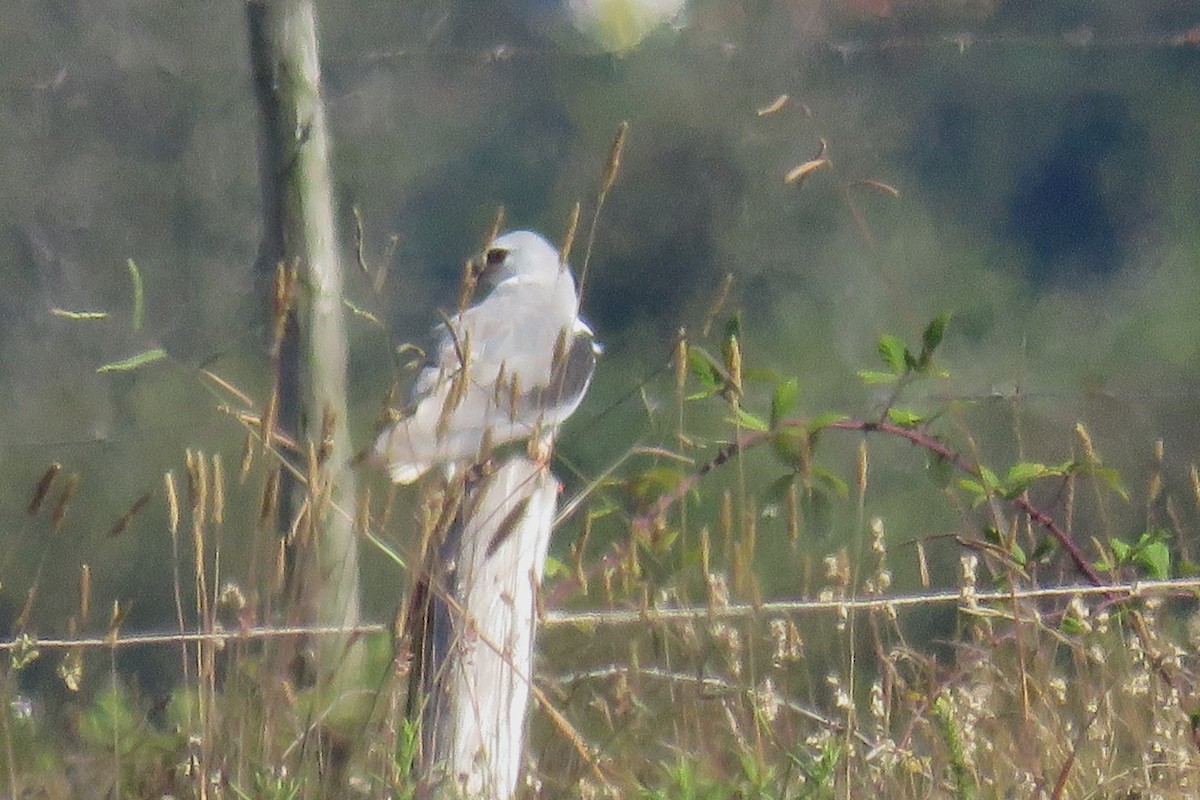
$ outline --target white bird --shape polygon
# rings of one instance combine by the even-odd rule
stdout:
[[[374,454],[386,466],[393,482],[412,483],[436,464],[451,470],[486,456],[492,447],[536,436],[538,452],[546,458],[557,429],[578,407],[590,384],[600,349],[589,326],[579,316],[575,281],[554,247],[538,234],[528,231],[512,231],[493,240],[478,265],[479,281],[492,289],[483,299],[434,328],[436,342],[431,357],[416,378],[405,415],[385,428],[375,441]]]

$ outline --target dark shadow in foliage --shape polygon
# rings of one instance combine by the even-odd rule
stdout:
[[[664,333],[678,325],[680,307],[699,292],[708,296],[727,271],[736,271],[736,265],[719,262],[716,241],[722,221],[735,220],[746,182],[727,143],[713,135],[697,133],[648,155],[632,148],[623,168],[626,175],[637,177],[613,189],[598,236],[597,252],[603,254],[603,266],[585,290],[589,314],[603,330],[619,330],[639,319],[657,320]]]
[[[464,150],[436,171],[428,175],[408,197],[394,224],[394,229],[403,232],[403,250],[428,254],[429,278],[440,296],[451,296],[461,277],[462,262],[479,244],[499,206],[504,206],[509,226],[529,226],[543,217],[552,189],[571,152],[577,130],[560,105],[547,99],[546,77],[535,68],[528,68],[524,78],[517,77],[516,85],[540,87],[529,92],[523,108],[496,120],[494,126],[474,131],[474,142],[464,143]]]
[[[1145,193],[1145,169],[1140,168],[1144,132],[1133,122],[1126,99],[1112,95],[1090,94],[1074,97],[1067,105],[1061,133],[1049,153],[1021,173],[1008,206],[1008,233],[1029,252],[1029,277],[1037,283],[1063,283],[1081,277],[1111,275],[1125,260],[1132,227],[1139,221],[1141,200]]]
[[[981,128],[984,124],[980,108],[964,100],[954,99],[937,102],[917,116],[911,147],[908,155],[923,183],[930,189],[954,198],[953,202],[958,203],[969,194],[977,193],[981,190],[978,166]]]

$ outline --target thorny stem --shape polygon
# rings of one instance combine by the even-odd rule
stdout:
[[[842,420],[831,423],[828,427],[847,430],[860,430],[867,433],[876,431],[903,438],[952,465],[957,469],[976,478],[980,478],[980,468],[954,451],[922,429],[906,427],[883,421],[865,422],[854,420]],[[1094,585],[1103,585],[1104,581],[1066,531],[1062,529],[1050,514],[1032,504],[1023,494],[1011,499],[1012,504],[1026,514],[1035,522],[1053,535],[1066,552],[1078,571]]]
[[[740,453],[770,440],[775,431],[745,433],[726,445],[690,475],[681,480],[674,490],[660,497],[650,509],[632,519],[632,528],[635,533],[647,533],[656,527],[671,508],[678,503],[709,473]],[[921,428],[904,427],[884,420],[869,421],[849,418],[832,421],[825,428],[868,433],[878,432],[901,438],[944,460],[958,470],[975,478],[981,478],[981,469],[978,465],[954,451]],[[1094,586],[1104,586],[1106,582],[1067,533],[1049,513],[1033,505],[1026,494],[1008,500],[1057,540],[1080,573]],[[1167,685],[1179,690],[1178,682],[1153,644],[1151,635],[1140,613],[1133,611],[1130,620],[1155,671]],[[1132,596],[1114,589],[1106,595],[1111,602],[1120,602]],[[607,568],[620,558],[619,547],[601,563]],[[785,420],[780,422],[780,427],[802,427],[806,423],[801,420]]]
[[[724,464],[739,453],[770,440],[774,432],[752,432],[743,435],[726,445],[712,458],[680,482],[674,490],[664,495],[647,511],[634,518],[632,527],[637,531],[647,531],[653,528],[672,507],[683,499],[708,473]],[[904,439],[945,461],[961,472],[979,478],[981,473],[979,466],[960,455],[921,428],[911,428],[880,420],[843,419],[830,422],[827,428],[868,433],[878,432]],[[1094,585],[1103,585],[1104,580],[1069,536],[1050,514],[1033,505],[1024,494],[1010,500],[1012,504],[1055,537],[1079,572]],[[798,420],[785,420],[779,424],[784,427],[801,427],[806,423]]]

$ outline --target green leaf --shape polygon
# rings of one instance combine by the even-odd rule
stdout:
[[[1034,561],[1039,561],[1052,553],[1057,548],[1057,542],[1052,536],[1045,536],[1037,542],[1033,553],[1030,558]]]
[[[712,396],[718,392],[724,387],[725,381],[724,374],[713,358],[701,348],[694,346],[689,346],[687,350],[687,357],[689,370],[700,383],[703,388],[702,392],[692,395],[687,399],[697,399]]]
[[[1123,557],[1126,561],[1139,567],[1151,578],[1164,580],[1170,577],[1170,552],[1165,542],[1170,538],[1170,531],[1159,528],[1143,532],[1135,545],[1129,547],[1122,542]]]
[[[548,579],[567,576],[572,573],[571,568],[563,561],[552,556],[548,556],[545,562],[544,571],[544,577]]]
[[[898,377],[897,375],[889,372],[885,372],[868,370],[861,370],[856,374],[865,385],[879,385],[895,383]]]
[[[1002,487],[1002,494],[1007,498],[1017,497],[1025,491],[1032,483],[1041,478],[1055,474],[1051,469],[1040,463],[1034,462],[1020,462],[1011,466],[1004,480]]]
[[[794,469],[802,469],[806,462],[810,449],[809,434],[802,429],[795,427],[787,427],[777,430],[771,438],[772,448],[777,457],[787,466]]]
[[[1064,634],[1071,635],[1078,635],[1086,633],[1086,628],[1080,621],[1073,616],[1069,615],[1064,615],[1060,624],[1060,629]]]
[[[679,534],[679,529],[672,528],[661,533],[651,541],[650,546],[646,549],[650,552],[661,553],[669,551],[671,547],[678,538]]]
[[[889,334],[885,334],[878,340],[878,352],[883,361],[896,376],[903,374],[907,369],[907,349],[904,343],[899,337]]]
[[[814,434],[837,423],[850,419],[847,415],[835,412],[826,412],[815,417],[808,421],[804,428],[810,433]]]
[[[1020,483],[1028,483],[1049,473],[1049,469],[1044,464],[1036,462],[1018,462],[1010,467],[1005,480],[1005,484]]]
[[[960,488],[975,494],[986,495],[986,490],[980,482],[974,479],[966,478],[962,478],[959,482]]]
[[[892,407],[887,410],[887,415],[890,421],[899,426],[909,428],[915,427],[921,423],[922,419],[920,414],[910,409],[896,408]]]
[[[637,506],[641,508],[648,508],[662,497],[675,491],[684,477],[684,473],[677,469],[669,467],[654,467],[643,473],[633,476],[626,481],[626,488]]]
[[[103,365],[97,369],[97,373],[103,373],[131,371],[150,363],[164,359],[168,355],[163,348],[154,348],[122,360]]]
[[[1117,565],[1120,565],[1129,563],[1132,548],[1125,542],[1119,539],[1112,539],[1110,542],[1110,547]]]
[[[766,421],[738,406],[735,410],[735,417],[728,421],[743,428],[759,432],[768,432],[771,428]]]
[[[55,307],[51,309],[51,313],[56,316],[76,321],[84,321],[101,320],[106,319],[110,316],[108,312],[84,311],[73,311]]]
[[[1055,470],[1057,474],[1064,475],[1070,475],[1085,470],[1088,465],[1085,461],[1074,459],[1070,459],[1054,466],[1050,468]]]
[[[799,387],[797,378],[790,378],[777,385],[772,397],[770,424],[772,429],[776,428],[781,420],[795,407],[799,393]]]
[[[131,258],[126,261],[132,284],[133,294],[132,329],[135,333],[141,330],[143,319],[144,289],[142,277],[136,264]]]
[[[835,473],[815,465],[812,469],[812,476],[818,481],[823,484],[839,496],[846,497],[849,495],[849,486],[847,482]]]
[[[1002,485],[995,472],[986,466],[980,465],[978,469],[981,481],[986,488],[988,492],[993,492]]]
[[[1162,541],[1150,542],[1143,547],[1139,547],[1134,562],[1143,569],[1149,578],[1156,580],[1166,580],[1170,578],[1170,566],[1171,558],[1168,546]]]
[[[984,532],[984,537],[986,541],[1008,556],[1017,565],[1023,567],[1027,564],[1027,559],[1023,550],[1015,540],[1010,542],[1005,540],[998,529],[990,525]]]
[[[922,334],[922,342],[923,352],[930,354],[939,346],[943,338],[946,327],[950,320],[951,314],[948,312],[942,312],[929,323]]]
[[[1112,468],[1102,467],[1097,466],[1092,469],[1091,473],[1102,481],[1115,493],[1123,500],[1128,501],[1129,495],[1121,480],[1118,471]]]
[[[961,489],[972,495],[971,502],[972,507],[979,506],[988,499],[989,492],[982,483],[974,479],[966,478],[961,478],[958,485]]]

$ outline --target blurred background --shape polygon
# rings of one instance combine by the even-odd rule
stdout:
[[[345,263],[353,268],[354,208],[362,215],[366,261],[389,268],[381,292],[354,274],[347,293],[364,314],[349,317],[354,441],[364,447],[396,371],[395,346],[423,340],[502,204],[509,223],[561,239],[575,201],[589,217],[617,123],[631,123],[620,175],[601,217],[582,304],[606,349],[591,395],[562,434],[559,471],[573,492],[636,446],[679,446],[670,352],[680,327],[697,337],[726,273],[735,277],[719,319],[740,310],[746,366],[800,381],[800,413],[876,414],[885,395],[859,382],[856,371],[876,367],[876,338],[893,332],[912,341],[938,311],[954,312],[943,350],[948,379],[918,389],[907,405],[934,409],[953,399],[983,461],[1002,466],[1019,457],[1050,463],[1070,458],[1076,421],[1085,422],[1103,456],[1137,487],[1161,437],[1167,484],[1184,488],[1200,441],[1200,147],[1200,10],[1189,0],[691,0],[687,2],[508,0],[344,0],[317,4]],[[126,630],[173,625],[171,546],[162,491],[164,470],[182,474],[186,447],[222,454],[232,476],[244,435],[200,370],[212,370],[261,402],[269,392],[265,301],[253,272],[261,226],[255,113],[242,4],[95,0],[20,0],[0,8],[0,635],[8,635],[32,584],[41,580],[32,625],[43,636],[65,634],[82,562],[92,566],[96,607],[127,606]],[[870,508],[898,543],[953,533],[963,522],[949,503],[931,501],[921,455],[895,444],[873,451]],[[764,515],[759,533],[763,591],[783,597],[801,592],[797,574],[859,533],[852,508],[808,529],[797,553],[777,516]],[[25,513],[38,478],[55,460],[81,481],[60,531]],[[239,522],[252,525],[260,487],[230,481],[223,575],[243,574]],[[403,579],[383,556],[365,549],[366,616],[381,621],[393,612]],[[685,411],[702,461],[728,433],[717,406]],[[171,680],[175,655],[127,652],[145,681]],[[954,583],[957,551],[951,540],[931,547],[935,582]],[[1132,534],[1152,511],[1138,503],[1105,519],[1112,535]],[[783,178],[824,142],[831,164],[795,186]],[[97,373],[99,367],[160,346],[168,357],[130,372]],[[819,455],[849,480],[857,441],[847,437]],[[765,452],[746,459],[749,484],[765,488],[781,470]],[[135,331],[129,259],[144,279],[144,323]],[[146,491],[155,494],[122,534],[108,537],[114,523]],[[765,381],[745,403],[765,415],[771,386]],[[579,531],[565,525],[553,549],[561,559]],[[717,475],[703,492],[711,506],[727,477]],[[106,319],[76,319],[53,310],[107,312]],[[916,577],[898,568],[897,589],[913,588]],[[655,466],[643,457],[617,474]]]

